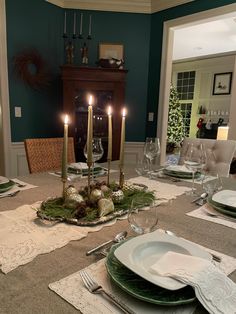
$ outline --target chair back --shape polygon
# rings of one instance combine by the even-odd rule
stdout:
[[[30,173],[42,172],[52,170],[60,170],[62,161],[63,142],[63,138],[38,138],[36,139],[25,139],[24,142],[29,170]],[[68,163],[72,163],[75,162],[74,141],[72,137],[68,137]]]
[[[221,140],[193,138],[185,138],[181,149],[180,154],[179,164],[183,164],[185,156],[187,152],[188,144],[194,144],[195,154],[197,155],[199,151],[200,144],[204,145],[207,155],[210,155],[211,151],[215,157],[215,160],[207,160],[206,167],[209,172],[213,175],[217,174],[224,177],[229,177],[230,165],[236,150],[236,141],[232,140]]]

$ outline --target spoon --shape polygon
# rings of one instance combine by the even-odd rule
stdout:
[[[194,203],[202,199],[203,201],[208,195],[209,194],[205,192],[203,193],[198,197],[191,202],[192,203]]]
[[[86,253],[87,257],[88,256],[102,248],[111,243],[118,243],[122,241],[126,238],[127,234],[127,231],[123,231],[123,232],[118,233],[113,239],[103,243],[87,252]]]

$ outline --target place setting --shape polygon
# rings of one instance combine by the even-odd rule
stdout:
[[[235,305],[234,295],[230,297],[227,304],[223,305],[215,302],[218,296],[217,291],[213,291],[211,280],[207,283],[210,277],[205,275],[208,270],[212,276],[212,282],[219,279],[223,281],[222,291],[231,285],[232,291],[236,291],[235,284],[226,276],[236,269],[236,259],[205,248],[163,230],[156,230],[158,222],[158,207],[154,200],[148,205],[149,209],[148,213],[140,210],[144,204],[139,202],[139,198],[134,198],[128,213],[128,223],[137,236],[127,237],[126,233],[119,241],[111,241],[104,244],[109,247],[106,251],[106,257],[82,270],[49,285],[49,288],[66,300],[83,313],[91,313],[94,309],[103,313],[172,313],[173,309],[177,313],[193,313],[197,304],[197,298],[210,313],[217,313],[228,308],[232,310]],[[214,255],[218,257],[217,263],[213,263]],[[211,293],[213,302],[206,297]],[[183,268],[186,272],[182,273]]]
[[[215,190],[215,192],[211,194],[211,193],[207,194],[207,198],[206,196],[203,203],[196,203],[200,205],[200,207],[186,214],[190,216],[207,220],[230,227],[236,229],[236,191],[232,190],[224,189],[219,190]],[[210,189],[214,190],[214,187]]]
[[[0,176],[0,198],[9,197],[13,197],[15,196],[21,191],[36,187],[36,186],[29,184],[20,180],[16,178],[12,179],[8,179],[7,177]]]

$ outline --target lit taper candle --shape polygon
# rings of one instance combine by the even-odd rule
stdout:
[[[87,137],[87,163],[89,167],[91,166],[93,161],[92,150],[93,131],[93,110],[92,106],[93,102],[93,97],[91,94],[89,97],[88,116],[88,120]]]
[[[122,112],[122,118],[121,131],[120,148],[120,169],[123,169],[124,163],[124,152],[125,136],[125,125],[126,113],[126,109],[124,108]]]
[[[112,160],[112,110],[110,105],[108,108],[108,147],[107,160]]]
[[[69,120],[68,115],[65,115],[64,122],[64,135],[63,146],[62,163],[62,181],[66,182],[67,178],[67,160],[68,142],[68,122]]]

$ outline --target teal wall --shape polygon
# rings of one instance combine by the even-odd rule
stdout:
[[[163,24],[165,21],[192,14],[202,11],[222,6],[229,4],[235,3],[236,1],[228,0],[195,0],[195,1],[176,7],[166,10],[152,14],[151,23],[150,50],[150,55],[148,87],[148,93],[147,112],[155,112],[155,118],[157,113],[157,107],[159,95],[159,88],[160,78],[161,62],[162,42]],[[157,127],[156,123],[147,122],[146,129],[146,136],[155,136]]]
[[[19,1],[11,0],[6,0],[7,36],[8,62],[9,80],[10,108],[12,142],[22,141],[25,138],[35,137],[58,136],[61,131],[58,127],[59,114],[61,111],[61,86],[59,78],[59,65],[61,65],[63,60],[62,49],[63,42],[61,37],[62,27],[63,13],[61,9],[42,0],[23,0]],[[42,91],[36,91],[30,88],[15,76],[13,65],[13,58],[23,50],[33,48],[38,50],[41,55],[46,61],[50,69],[52,80],[49,88]],[[20,106],[22,109],[22,118],[14,118],[14,106]]]
[[[63,36],[64,10],[43,0],[6,0],[7,28],[8,62],[12,141],[16,142],[31,137],[62,136],[62,125],[60,117],[62,110],[62,88],[60,78],[60,66],[64,61]],[[146,14],[118,13],[94,11],[84,11],[76,10],[79,19],[80,12],[84,12],[84,21],[83,26],[84,34],[88,33],[88,26],[89,14],[92,14],[92,39],[89,44],[89,65],[94,67],[98,57],[98,43],[103,42],[112,42],[123,43],[125,48],[125,68],[128,69],[125,104],[128,110],[126,141],[144,141],[146,136],[154,136],[156,132],[156,122],[146,122],[147,112],[154,112],[156,121],[159,87],[163,23],[168,20],[236,2],[228,0],[194,0],[196,1],[150,15]],[[13,57],[26,48],[36,48],[50,66],[52,77],[50,88],[40,91],[34,91],[16,78],[13,72]],[[73,10],[67,10],[68,30],[72,31],[73,25]],[[22,118],[14,118],[14,106],[22,106]],[[75,63],[79,63],[80,57],[77,39],[75,58]]]
[[[30,137],[60,136],[62,132],[60,117],[62,110],[62,98],[59,67],[64,61],[64,51],[62,38],[64,19],[64,10],[48,3],[44,0],[23,0],[19,1],[6,0],[7,22],[7,31],[9,74],[10,102],[12,137],[12,141],[21,141],[25,138]],[[123,43],[125,50],[125,68],[129,71],[127,75],[126,96],[125,104],[128,110],[127,123],[127,132],[126,141],[143,141],[145,137],[145,125],[148,73],[150,28],[151,16],[147,14],[113,13],[112,12],[84,11],[76,10],[79,24],[80,12],[84,13],[83,26],[83,34],[88,34],[89,15],[92,14],[92,39],[89,43],[89,65],[93,67],[98,59],[98,42],[112,42]],[[35,47],[50,65],[53,76],[52,84],[48,90],[37,92],[26,86],[14,76],[12,58],[24,48]],[[67,30],[70,36],[73,29],[73,10],[67,10]],[[22,118],[14,118],[14,106],[22,106]],[[75,63],[79,64],[80,56],[78,45],[83,43],[76,40]]]

